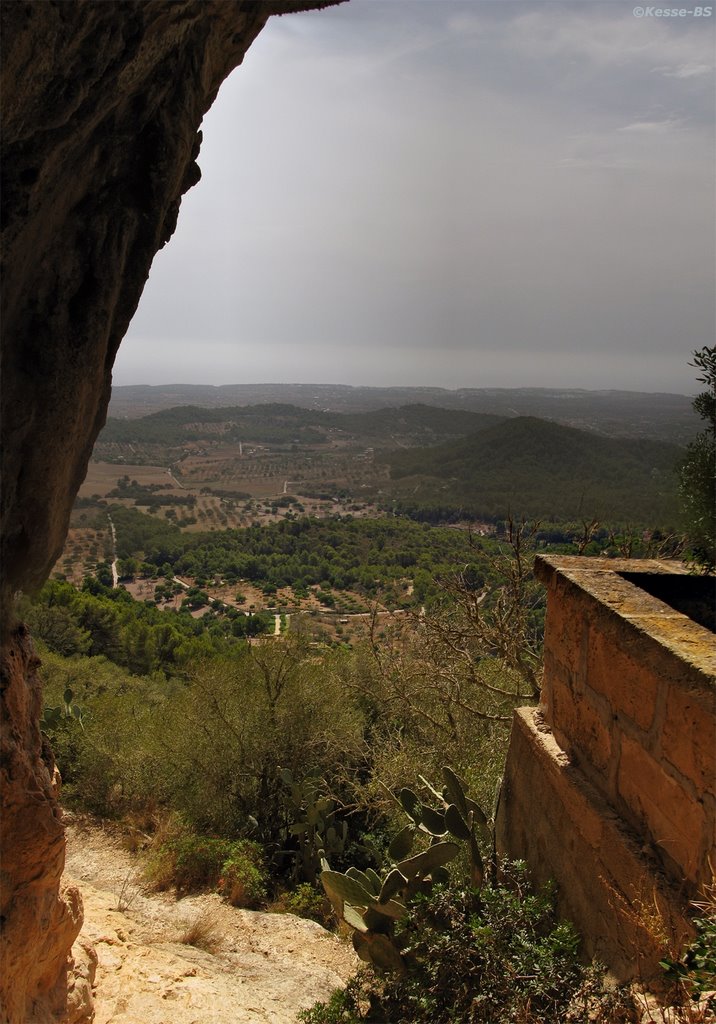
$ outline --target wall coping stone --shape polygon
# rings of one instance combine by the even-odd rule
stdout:
[[[539,554],[535,560],[535,574],[548,588],[559,580],[591,597],[607,613],[624,623],[624,628],[632,630],[634,640],[658,646],[662,657],[677,659],[681,664],[681,673],[689,676],[689,681],[716,692],[716,639],[711,631],[620,575],[624,573],[690,575],[687,566],[683,562],[665,560],[588,558],[573,556]],[[716,597],[716,578],[714,588]]]

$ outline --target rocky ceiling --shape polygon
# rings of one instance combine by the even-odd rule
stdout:
[[[63,1022],[73,1024],[91,1020],[92,949],[71,948],[83,922],[80,893],[61,889],[65,845],[52,754],[38,727],[42,696],[37,659],[25,626],[12,624],[12,596],[17,589],[29,590],[43,583],[62,548],[73,501],[86,470],[94,441],[106,418],[114,357],[138,303],[153,257],[174,232],[182,194],[199,180],[200,124],[225,77],[236,67],[270,16],[326,6],[337,0],[9,0],[0,5],[0,88],[2,92],[2,319],[1,384],[2,472],[0,548],[2,643],[0,661],[0,1023],[7,1024]]]
[[[154,254],[169,240],[175,228],[182,194],[199,180],[200,124],[225,77],[236,67],[271,15],[325,6],[337,0],[103,0],[16,0],[1,5],[2,173],[2,534],[0,540],[3,607],[13,589],[37,587],[47,576],[62,547],[72,502],[83,478],[95,438],[105,421],[114,357],[137,306]]]

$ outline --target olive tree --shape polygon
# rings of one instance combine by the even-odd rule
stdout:
[[[697,396],[693,404],[694,409],[706,423],[705,427],[687,447],[687,453],[680,470],[680,490],[684,517],[693,561],[705,571],[713,572],[716,568],[716,347],[706,347],[695,352],[692,365],[701,371],[697,378],[699,382],[707,385],[707,390]]]

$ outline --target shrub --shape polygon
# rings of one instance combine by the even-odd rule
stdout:
[[[345,990],[335,990],[327,1002],[319,1002],[309,1009],[299,1012],[297,1019],[304,1024],[358,1024],[368,1018],[356,1015],[358,1002],[363,993],[362,988],[365,975],[361,972],[354,978],[350,980]]]
[[[63,700],[66,689],[71,689],[83,715],[81,728],[76,720],[64,718],[50,732],[51,743],[63,780],[63,802],[103,817],[116,817],[161,799],[161,766],[157,756],[148,749],[144,740],[160,699],[159,684],[152,679],[138,679],[102,656],[69,660],[42,650],[42,673],[46,705],[56,706]]]
[[[716,935],[716,914],[711,906],[711,912],[708,916],[694,920],[696,935],[693,941],[685,950],[679,960],[669,959],[660,962],[666,977],[685,998],[681,1001],[690,1000],[694,1003],[704,1002],[704,1012],[716,1013]]]
[[[301,883],[293,890],[285,894],[278,909],[284,912],[294,914],[300,917],[315,921],[322,925],[327,926],[332,916],[329,904],[323,892],[318,890],[309,883]]]
[[[245,839],[231,844],[231,851],[221,867],[221,876],[218,883],[219,890],[227,901],[236,907],[249,908],[259,906],[266,898],[266,876],[261,847]]]
[[[168,839],[159,845],[155,853],[150,859],[147,870],[150,883],[156,888],[162,889],[174,885],[180,891],[190,891],[216,887],[221,876],[223,863],[230,857],[231,845],[228,841],[214,837],[183,833]]]
[[[702,372],[697,379],[708,386],[708,390],[698,395],[693,403],[693,408],[706,422],[706,426],[687,447],[686,456],[680,469],[681,497],[691,550],[692,559],[701,570],[712,572],[716,570],[716,495],[714,487],[714,479],[716,472],[716,347],[707,347],[695,352],[693,365]]]
[[[163,705],[162,715],[153,717],[154,736],[148,745],[161,754],[158,772],[167,791],[167,802],[182,814],[197,833],[217,833],[233,839],[245,835],[254,820],[252,837],[268,847],[282,844],[288,797],[278,766],[290,769],[299,780],[310,766],[322,774],[335,774],[337,764],[344,770],[362,754],[362,716],[328,659],[319,664],[309,647],[291,633],[283,641],[236,650],[231,656],[193,662],[189,671],[190,683]]]
[[[590,989],[592,1020],[623,1020],[610,996],[609,1017],[600,1016],[599,1000],[608,998],[594,978],[594,971],[581,965],[578,953],[579,938],[571,925],[556,920],[551,889],[535,892],[529,884],[523,864],[510,864],[498,885],[484,888],[478,893],[472,889],[437,887],[430,895],[418,897],[401,929],[407,973],[382,975],[367,969],[340,995],[298,1015],[303,1024],[335,1024],[360,1021],[399,1024],[452,1024],[457,1021],[468,1021],[472,1024],[533,1024],[585,1019],[574,1014],[584,990]]]
[[[212,836],[198,835],[186,829],[181,820],[174,818],[149,861],[146,872],[149,882],[154,888],[163,889],[174,886],[181,892],[216,888],[233,905],[239,907],[255,907],[265,900],[267,879],[261,846],[248,840],[230,841]]]

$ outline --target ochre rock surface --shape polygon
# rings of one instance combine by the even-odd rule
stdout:
[[[121,3],[74,0],[59,3],[15,2],[0,5],[2,117],[2,322],[2,433],[4,441],[0,562],[4,600],[14,589],[42,584],[62,549],[73,499],[83,479],[95,438],[105,421],[114,357],[136,308],[154,256],[174,232],[182,194],[199,180],[200,123],[226,76],[236,67],[270,15],[325,6],[330,0],[125,0]]]
[[[225,77],[236,67],[271,15],[326,6],[336,0],[68,0],[56,2],[16,1],[0,5],[0,88],[2,92],[2,354],[2,474],[0,546],[0,614],[3,678],[0,705],[2,728],[2,918],[0,922],[0,1022],[33,1022],[90,1017],[80,992],[83,966],[71,982],[74,1004],[67,1008],[67,955],[81,924],[81,902],[75,890],[59,897],[65,838],[37,723],[42,702],[29,638],[13,625],[12,594],[41,585],[62,549],[72,504],[106,415],[114,357],[138,303],[153,257],[174,232],[182,194],[198,181],[199,126]]]
[[[65,838],[56,793],[52,753],[42,739],[38,723],[42,697],[37,669],[39,663],[25,628],[20,626],[5,644],[0,657],[0,692],[3,700],[0,721],[0,923],[0,990],[3,1021],[32,1021],[41,1024],[63,1017],[66,1005],[68,953],[82,925],[82,901],[77,887],[59,888],[65,860]]]
[[[151,852],[140,847],[131,852],[122,831],[110,824],[68,816],[66,873],[76,879],[83,892],[85,920],[80,938],[92,941],[97,956],[94,1024],[295,1024],[297,1011],[325,999],[353,975],[360,963],[349,940],[330,933],[316,923],[288,914],[234,908],[214,892],[178,896],[174,891],[155,892],[146,887],[144,872]]]

